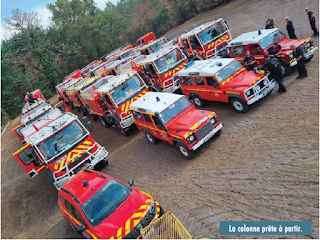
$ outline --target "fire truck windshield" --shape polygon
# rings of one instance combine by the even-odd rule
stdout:
[[[110,91],[110,93],[116,104],[119,106],[125,102],[130,98],[135,95],[142,90],[145,86],[143,82],[136,76],[133,76],[116,88]]]
[[[163,123],[167,123],[170,120],[177,116],[177,115],[188,107],[190,106],[190,102],[184,97],[181,98],[172,104],[160,113],[159,116]]]
[[[152,46],[153,51],[156,52],[160,50],[162,45],[165,43],[164,40],[162,40],[153,45]]]
[[[113,179],[110,179],[103,187],[88,200],[80,207],[86,217],[92,225],[92,226],[96,226],[113,213],[128,197],[132,191],[130,188],[120,183]]]
[[[274,32],[273,32],[260,40],[259,42],[261,47],[264,49],[273,43],[283,38],[283,34],[278,30]]]
[[[225,31],[221,24],[219,23],[218,23],[206,29],[200,33],[198,35],[199,38],[201,43],[204,45],[205,45],[211,42],[216,39],[222,34],[225,32]]]
[[[184,61],[185,58],[179,49],[175,49],[175,50],[162,57],[154,62],[158,70],[159,74],[162,74],[168,71],[173,69]]]
[[[48,162],[54,157],[57,157],[58,154],[69,148],[76,142],[82,138],[86,133],[86,131],[76,122],[74,122],[69,125],[61,130],[57,132],[48,139],[42,142],[37,146],[44,157],[45,161]]]
[[[216,73],[215,76],[218,81],[221,82],[232,75],[233,74],[237,71],[242,68],[242,66],[236,59]]]

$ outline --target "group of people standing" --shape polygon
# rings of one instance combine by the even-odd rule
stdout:
[[[305,9],[306,14],[307,13],[311,28],[312,29],[314,33],[311,37],[315,37],[319,36],[319,33],[316,27],[316,22],[314,14],[312,11],[311,12],[307,6]],[[285,26],[288,32],[289,38],[292,39],[297,39],[296,35],[295,34],[295,29],[294,29],[292,20],[287,16],[286,15],[284,22],[285,22]],[[266,25],[265,29],[277,28],[278,26],[275,24],[273,19],[269,16],[268,20],[266,21]]]

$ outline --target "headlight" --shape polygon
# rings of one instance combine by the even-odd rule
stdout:
[[[151,203],[150,207],[149,212],[154,213],[155,213],[157,208],[156,205],[155,201],[152,199],[151,198]]]
[[[264,86],[266,86],[268,84],[268,80],[265,78],[263,81]]]
[[[194,133],[191,134],[191,135],[187,137],[187,142],[188,140],[189,144],[191,144],[196,141],[196,139]]]
[[[256,85],[255,88],[258,92],[260,90],[260,86],[258,85]]]
[[[213,124],[211,125],[215,125],[217,121],[216,115],[214,116],[210,119],[210,122]]]
[[[251,89],[249,89],[245,91],[245,94],[248,98],[251,94]]]

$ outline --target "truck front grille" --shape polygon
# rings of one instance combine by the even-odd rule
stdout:
[[[196,131],[195,132],[196,135],[199,141],[201,139],[205,136],[212,130],[213,126],[211,122],[209,120],[203,127]]]
[[[149,211],[146,215],[141,221],[142,228],[144,228],[149,225],[154,218],[156,213],[157,212],[151,212]],[[137,227],[135,227],[129,234],[124,237],[124,239],[137,239],[140,235],[140,229]]]

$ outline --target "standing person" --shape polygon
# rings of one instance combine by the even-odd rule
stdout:
[[[269,20],[266,21],[266,25],[265,29],[269,29],[273,28],[272,25],[271,25]]]
[[[248,49],[245,54],[247,56],[244,58],[244,62],[248,71],[253,71],[254,69],[256,60],[255,60],[253,56],[250,55],[250,51]]]
[[[287,91],[284,85],[283,84],[283,77],[281,71],[281,64],[278,58],[270,58],[270,56],[269,54],[265,54],[264,57],[266,60],[262,68],[266,71],[269,71],[270,73],[278,84],[279,85],[279,89],[278,91],[279,93],[283,93]]]
[[[32,93],[26,92],[28,93],[26,93],[28,98],[28,102],[31,104],[35,103],[35,100],[37,100],[33,97]]]
[[[290,49],[292,49],[295,57],[297,59],[298,65],[297,64],[298,68],[299,76],[296,78],[300,79],[306,77],[308,77],[307,71],[305,67],[305,58],[303,50],[301,46],[291,45],[290,44]]]
[[[285,17],[285,25],[287,29],[288,33],[290,39],[297,39],[296,35],[295,34],[295,30],[293,26],[293,24],[289,17],[287,17],[289,16]]]
[[[278,42],[274,42],[271,47],[268,48],[267,51],[270,55],[270,57],[277,57],[281,52],[281,45],[278,44]]]
[[[311,27],[311,28],[314,32],[313,38],[314,37],[319,36],[319,33],[315,25],[316,25],[315,17],[312,11],[311,12],[307,6],[305,9],[306,13],[307,12],[309,20]]]
[[[269,23],[270,21],[271,28],[277,28],[278,27],[274,22],[274,21],[271,17],[270,15],[268,18]]]

